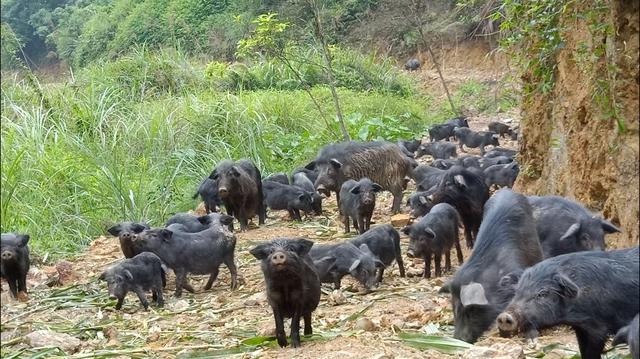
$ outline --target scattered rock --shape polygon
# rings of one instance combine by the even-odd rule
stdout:
[[[116,328],[111,326],[107,326],[109,327],[105,327],[103,331],[104,335],[108,340],[107,345],[111,346],[115,346],[119,344],[118,336],[118,332]]]
[[[74,271],[72,263],[67,261],[62,261],[56,264],[56,272],[57,270],[60,285],[68,285],[72,283],[77,280],[77,276],[75,271]]]
[[[266,303],[266,296],[265,292],[259,292],[249,296],[246,300],[245,298],[244,305],[247,306],[257,306]]]
[[[26,335],[25,340],[27,344],[34,348],[48,346],[52,346],[60,348],[68,354],[75,353],[80,348],[81,342],[80,340],[70,335],[46,330],[38,330]]]
[[[257,333],[258,336],[275,336],[276,334],[276,330],[274,324],[270,322],[266,322],[259,326]]]
[[[400,213],[395,215],[391,216],[391,222],[392,226],[397,227],[402,227],[408,224],[410,220],[410,216],[411,215],[407,214]]]
[[[334,291],[328,295],[327,300],[328,304],[333,306],[340,305],[346,303],[346,298],[341,290],[332,290]]]
[[[406,325],[404,320],[397,318],[392,321],[392,324],[395,330],[402,330]]]
[[[363,317],[358,319],[355,324],[355,329],[358,329],[366,331],[374,331],[375,329],[375,324],[368,318]]]
[[[173,310],[178,311],[186,310],[189,306],[189,304],[187,300],[181,299],[179,300],[178,300],[174,303],[171,306]]]

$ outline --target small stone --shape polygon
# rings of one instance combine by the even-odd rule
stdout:
[[[258,328],[257,333],[258,336],[275,336],[276,334],[276,330],[274,324],[270,322],[266,322],[268,323],[264,323]]]
[[[70,335],[46,330],[38,330],[26,335],[25,339],[27,344],[35,348],[49,346],[58,347],[68,354],[75,353],[80,348],[81,342],[80,340]]]
[[[394,319],[392,322],[393,327],[397,330],[403,330],[401,329],[405,328],[405,322],[401,319],[397,318],[399,319]]]
[[[61,285],[65,285],[72,284],[78,278],[76,273],[71,262],[64,260],[56,264],[56,269],[58,273],[58,280]]]
[[[346,303],[346,298],[342,292],[341,290],[334,290],[333,292],[328,295],[327,301],[329,304],[334,306],[339,305]]]
[[[172,304],[172,308],[176,311],[181,311],[186,309],[189,307],[189,303],[185,300],[183,299],[181,299]]]
[[[355,329],[357,329],[367,331],[374,331],[375,329],[375,324],[368,318],[364,318],[364,317],[358,319],[355,324]]]
[[[392,226],[397,227],[402,227],[408,224],[410,220],[411,219],[409,214],[408,214],[398,213],[400,214],[393,215],[391,218],[391,222]]]
[[[265,292],[260,292],[252,295],[247,298],[244,302],[245,306],[256,306],[262,304],[266,302],[266,296]]]

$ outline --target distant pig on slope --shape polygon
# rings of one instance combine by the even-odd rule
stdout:
[[[329,196],[331,191],[335,192],[340,204],[339,192],[343,183],[349,179],[359,180],[365,177],[380,185],[382,189],[390,191],[394,197],[392,209],[392,213],[399,213],[402,200],[402,194],[405,183],[405,177],[409,175],[412,167],[410,161],[395,144],[384,142],[361,142],[352,141],[328,145],[321,149],[317,158],[306,166],[309,169],[317,169],[319,173],[318,177],[314,184],[317,191]]]

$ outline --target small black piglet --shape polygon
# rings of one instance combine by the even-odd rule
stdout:
[[[14,298],[18,298],[18,292],[27,292],[26,283],[26,278],[30,265],[29,250],[27,246],[30,236],[26,234],[2,233],[0,240],[0,275],[8,281],[11,293]]]

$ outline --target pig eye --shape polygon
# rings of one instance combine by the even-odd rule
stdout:
[[[547,289],[541,289],[536,295],[537,298],[544,298],[548,296],[549,292]]]

